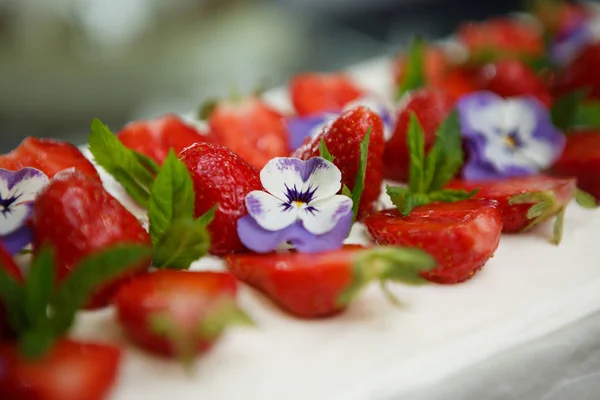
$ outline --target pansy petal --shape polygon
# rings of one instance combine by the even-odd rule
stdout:
[[[4,247],[11,256],[15,255],[33,241],[33,234],[31,230],[28,226],[22,226],[14,232],[0,238]]]
[[[245,198],[246,207],[248,212],[256,221],[261,227],[270,231],[275,231],[280,230],[292,224],[297,218],[297,208],[292,204],[287,206],[279,199],[264,191],[252,191]]]
[[[326,126],[329,121],[336,118],[338,114],[325,113],[309,116],[301,116],[289,118],[286,123],[289,134],[289,146],[291,150],[295,150],[301,146],[307,137],[313,137],[320,133],[322,129]]]
[[[9,197],[16,197],[18,203],[33,201],[41,190],[43,188],[48,184],[48,177],[42,172],[34,168],[26,167],[16,172],[9,187]]]
[[[348,213],[345,217],[341,218],[332,230],[322,235],[315,235],[309,232],[299,224],[295,224],[287,229],[287,239],[295,247],[297,251],[305,253],[312,253],[336,250],[342,247],[344,241],[348,235],[352,226],[352,213]]]
[[[0,237],[11,233],[17,230],[22,226],[23,226],[30,215],[32,210],[31,203],[21,203],[23,204],[14,205],[14,204],[7,208],[0,205]]]
[[[478,92],[464,96],[458,101],[457,106],[459,115],[462,137],[468,137],[483,135],[485,137],[496,135],[495,127],[501,127],[503,123],[503,115],[502,111],[503,103],[503,99],[494,93],[482,91],[484,92]]]
[[[247,215],[237,220],[237,232],[241,242],[245,247],[258,253],[267,253],[275,250],[278,246],[286,241],[286,232],[287,228],[279,231],[270,231],[262,228],[251,216]]]
[[[296,158],[279,157],[271,159],[260,172],[260,178],[264,189],[284,202],[287,198],[287,188],[291,189],[295,188],[298,191],[302,190],[304,182],[308,176],[306,173],[305,161]]]
[[[315,157],[306,161],[306,168],[310,173],[303,187],[303,192],[313,192],[311,199],[311,202],[313,202],[328,198],[338,193],[341,188],[341,171],[332,163],[320,157]]]
[[[352,200],[346,196],[340,195],[336,195],[310,204],[310,206],[303,209],[298,213],[298,217],[302,222],[304,227],[311,233],[319,235],[329,232],[334,228],[341,219],[352,213]]]

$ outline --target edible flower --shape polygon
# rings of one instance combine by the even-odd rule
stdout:
[[[11,171],[4,169],[0,169],[0,240],[9,253],[13,255],[17,253],[32,241],[32,233],[26,222],[32,213],[33,203],[38,193],[48,182],[48,177],[42,172],[33,168],[27,167],[17,171]]]
[[[392,137],[395,127],[396,121],[396,116],[392,106],[377,96],[371,95],[366,95],[346,104],[340,113],[327,112],[303,117],[292,117],[287,120],[287,126],[289,134],[289,145],[292,150],[299,148],[307,137],[315,137],[327,126],[340,116],[343,112],[362,106],[368,107],[380,116],[384,125],[384,140],[387,141]]]
[[[505,99],[490,92],[477,92],[460,98],[458,108],[462,135],[465,140],[468,159],[464,166],[463,175],[466,180],[490,179],[531,175],[547,168],[560,156],[565,146],[565,137],[552,123],[548,110],[537,100],[531,97],[521,97]]]
[[[241,241],[248,248],[259,253],[271,252],[286,243],[291,244],[297,251],[310,253],[337,249],[341,247],[351,228],[353,215],[352,208],[353,202],[349,197],[337,194],[341,188],[341,172],[334,164],[320,157],[315,157],[305,161],[299,159],[282,157],[270,160],[260,173],[260,178],[265,191],[256,190],[249,193],[245,199],[248,214],[238,220],[237,231]]]

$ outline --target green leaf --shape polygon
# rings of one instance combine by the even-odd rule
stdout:
[[[209,99],[202,104],[198,112],[198,115],[201,120],[207,120],[210,116],[214,110],[218,103],[218,99]]]
[[[48,316],[47,315],[47,307],[53,295],[55,282],[54,264],[52,251],[47,247],[43,247],[38,256],[33,259],[29,270],[29,274],[23,286],[24,292],[23,304],[27,317],[29,328],[47,325]]]
[[[342,195],[346,196],[350,198],[352,198],[352,193],[348,187],[344,184],[342,186]]]
[[[585,208],[592,209],[598,208],[598,203],[594,196],[588,193],[581,190],[582,189],[577,189],[575,193],[575,198],[578,204],[583,207]]]
[[[150,196],[148,204],[148,213],[150,225],[150,234],[154,247],[158,243],[174,221],[185,218],[192,219],[194,214],[194,206],[195,200],[193,184],[186,165],[179,160],[172,149],[171,149],[151,188]]]
[[[410,192],[405,195],[404,200],[404,206],[401,212],[404,217],[407,217],[412,211],[416,207],[423,205],[429,204],[431,201],[428,194],[422,193],[414,193]]]
[[[411,112],[407,136],[407,143],[409,151],[410,164],[409,175],[409,188],[411,193],[425,193],[426,189],[424,185],[425,176],[424,165],[425,152],[424,147],[424,131],[419,121],[414,112]]]
[[[337,304],[342,307],[347,306],[366,285],[373,281],[385,282],[390,281],[399,282],[411,285],[418,285],[428,283],[421,275],[422,272],[431,270],[436,267],[436,262],[433,257],[421,249],[395,247],[376,247],[358,253],[353,264],[353,281],[340,295],[337,300]]]
[[[125,147],[99,119],[93,118],[91,125],[91,133],[89,137],[89,147],[95,161],[118,181],[132,198],[142,206],[146,208],[150,191],[150,187],[154,179],[152,173],[141,163],[135,152]]]
[[[453,202],[470,199],[476,195],[479,190],[480,189],[476,189],[469,192],[465,190],[459,189],[443,189],[438,191],[429,193],[429,197],[431,201],[440,202]]]
[[[23,286],[8,273],[6,268],[0,267],[0,299],[4,306],[5,311],[8,323],[13,330],[18,333],[24,332],[28,325],[28,320],[24,302],[25,295]]]
[[[424,67],[425,61],[426,43],[421,37],[416,37],[411,41],[406,57],[407,57],[406,68],[403,81],[399,85],[397,93],[397,98],[399,98],[407,92],[425,86],[425,80]]]
[[[561,208],[556,215],[556,219],[553,228],[553,234],[552,243],[556,245],[558,245],[561,243],[563,235],[564,227],[565,208]]]
[[[319,147],[320,157],[321,157],[328,161],[333,163],[334,159],[333,155],[330,153],[324,140],[322,138]]]
[[[158,173],[160,169],[159,165],[152,159],[139,152],[132,150],[135,156],[139,163],[145,167],[148,170],[154,174]]]
[[[140,269],[142,262],[150,257],[151,251],[147,246],[139,245],[118,245],[87,257],[78,263],[57,289],[52,302],[52,312],[51,317],[53,329],[57,337],[62,336],[72,324],[76,312],[86,304],[91,293],[106,283],[110,282],[130,271]]]
[[[210,236],[204,224],[200,221],[194,221],[187,219],[182,219],[173,222],[157,244],[154,249],[153,260],[155,266],[177,269],[187,269],[194,262],[206,254],[210,246]]]
[[[368,152],[370,136],[372,131],[372,126],[369,126],[363,138],[360,143],[360,147],[359,162],[358,167],[357,174],[354,181],[354,188],[352,193],[353,209],[353,220],[355,221],[357,217],[361,198],[364,187],[364,183],[366,172],[367,165],[368,161]]]
[[[529,192],[514,196],[509,199],[509,204],[532,204],[528,211],[526,216],[530,220],[523,230],[526,231],[548,220],[554,216],[556,216],[554,228],[554,232],[552,242],[558,245],[562,238],[562,233],[564,221],[564,208],[560,203],[553,192],[549,190],[541,192]]]
[[[51,349],[58,337],[53,332],[50,325],[47,324],[44,330],[40,328],[29,330],[21,334],[18,340],[19,353],[29,359],[34,359],[42,356]]]
[[[199,335],[206,340],[213,340],[217,337],[224,331],[226,327],[233,325],[246,326],[253,326],[254,324],[252,320],[245,311],[244,311],[236,304],[235,299],[229,296],[224,296],[213,306],[208,310],[201,323],[198,330]]]
[[[218,208],[218,203],[214,205],[207,211],[202,215],[196,219],[196,223],[204,225],[206,228],[214,220],[216,212]]]
[[[459,116],[457,111],[453,111],[442,123],[436,132],[436,140],[432,150],[428,153],[428,158],[433,158],[434,162],[426,160],[426,165],[430,168],[430,164],[436,165],[435,166],[430,183],[427,187],[427,191],[437,191],[444,187],[456,174],[463,163],[462,141],[461,137]]]
[[[579,127],[586,127],[591,128],[600,129],[600,101],[591,101],[580,104],[578,108],[576,114],[574,118],[573,125]]]
[[[578,109],[582,101],[586,97],[587,90],[577,90],[560,97],[553,104],[551,111],[551,116],[553,124],[562,131],[566,131],[573,127],[575,122],[576,116],[578,113]]]
[[[401,213],[404,209],[405,205],[405,198],[409,191],[408,187],[394,187],[387,185],[386,188],[386,192],[390,198],[392,202],[397,208]]]

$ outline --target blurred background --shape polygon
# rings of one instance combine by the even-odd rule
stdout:
[[[97,116],[116,130],[131,119],[150,118],[172,111],[183,112],[195,109],[204,99],[226,94],[233,85],[243,92],[259,87],[272,87],[285,83],[290,75],[303,70],[326,71],[340,69],[369,58],[393,54],[399,51],[416,32],[432,40],[449,35],[461,21],[484,18],[517,10],[522,1],[413,0],[0,0],[0,152],[7,152],[28,135],[62,138],[79,145],[85,142],[90,120]]]

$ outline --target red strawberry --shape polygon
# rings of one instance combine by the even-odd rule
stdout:
[[[427,85],[435,85],[441,82],[444,78],[451,66],[445,51],[441,48],[436,46],[426,46],[423,64],[425,80]],[[399,85],[404,81],[408,62],[406,54],[402,53],[394,61],[393,68],[393,72],[396,84]]]
[[[6,250],[0,242],[0,268],[4,269],[11,277],[19,282],[23,282],[23,277],[21,271],[10,254]],[[9,326],[7,322],[6,317],[4,306],[0,300],[0,342],[2,342],[9,338],[13,338],[13,333]]]
[[[352,190],[358,169],[360,150],[359,145],[370,126],[373,126],[369,141],[367,165],[365,179],[366,184],[361,198],[358,215],[363,216],[371,210],[373,203],[378,200],[381,188],[382,176],[382,156],[384,148],[383,123],[379,115],[367,108],[361,106],[345,112],[317,136],[307,139],[303,146],[296,150],[293,156],[304,160],[319,156],[319,148],[322,138],[334,158],[333,162],[340,170],[342,174],[342,183]]]
[[[451,95],[456,100],[467,94],[477,91],[478,89],[475,79],[475,74],[472,68],[466,67],[456,67],[448,70],[441,81],[433,86]]]
[[[500,58],[535,58],[541,56],[544,51],[544,45],[541,31],[535,25],[512,18],[496,18],[481,22],[473,22],[465,24],[459,27],[458,32],[459,39],[467,46],[472,56],[476,59],[486,56],[490,54],[496,55]]]
[[[127,124],[117,135],[120,141],[127,147],[145,155],[152,159],[159,164],[163,163],[170,149],[174,149],[175,153],[177,154],[187,147],[197,142],[206,141],[206,137],[200,134],[197,130],[183,122],[181,119],[173,114],[168,114],[155,120],[137,121]]]
[[[289,84],[289,90],[294,107],[298,115],[302,116],[324,112],[338,112],[348,103],[360,97],[364,93],[361,89],[357,87],[349,76],[341,73],[324,74],[310,73],[295,75]]]
[[[552,99],[548,89],[540,77],[535,74],[531,68],[521,61],[517,60],[504,60],[486,65],[481,68],[477,77],[481,89],[494,92],[503,97],[515,97],[527,95],[535,97],[548,108],[552,105]]]
[[[563,95],[578,89],[588,89],[588,98],[593,99],[600,99],[600,74],[598,74],[597,67],[600,63],[600,41],[587,45],[572,62],[562,70],[557,77],[553,90],[554,95]]]
[[[555,174],[566,177],[575,177],[577,180],[577,185],[583,190],[593,195],[596,199],[600,201],[600,132],[589,130],[577,132],[567,136],[567,140],[566,147],[562,155],[557,162],[553,165],[552,170]]]
[[[75,171],[66,171],[54,177],[38,196],[34,205],[33,217],[34,239],[34,251],[39,251],[44,242],[53,245],[58,280],[64,278],[81,259],[113,244],[146,244],[150,247],[150,238],[136,217],[130,213],[97,182]],[[111,298],[119,282],[112,283],[95,292],[88,306],[90,309],[106,305]],[[148,268],[149,259],[138,268],[140,272]],[[131,278],[127,275],[122,280]]]
[[[409,94],[398,111],[398,121],[393,136],[386,144],[383,156],[383,169],[385,178],[400,181],[406,181],[409,173],[409,157],[407,145],[407,135],[411,112],[415,114],[424,129],[425,139],[425,150],[428,151],[434,144],[436,131],[440,125],[448,116],[454,107],[455,101],[453,97],[444,91],[428,88],[423,88]]]
[[[196,195],[195,204],[195,213],[197,217],[205,213],[216,204],[218,205],[214,220],[208,227],[212,239],[210,253],[220,255],[245,250],[237,235],[237,220],[246,214],[245,198],[248,193],[254,190],[262,190],[259,174],[259,170],[225,147],[207,143],[198,143],[183,151],[178,157],[186,164],[192,178]]]
[[[2,368],[0,375],[0,392],[4,400],[101,400],[107,398],[117,376],[121,354],[119,348],[105,344],[82,343],[67,339],[61,339],[42,359],[29,361],[18,354],[16,344],[5,344],[0,347],[0,364]]]
[[[84,174],[100,182],[99,176],[93,165],[82,154],[78,148],[69,143],[64,142],[52,139],[44,139],[29,137],[22,141],[20,145],[11,152],[0,156],[0,168],[2,168],[15,171],[25,167],[32,167],[41,170],[50,178],[59,172],[65,169],[74,168]]]
[[[285,156],[289,154],[287,130],[282,115],[277,111],[267,105],[256,96],[241,100],[222,102],[217,103],[208,117],[209,131],[209,136],[212,142],[225,146],[242,157],[246,161],[260,169],[272,158]]]
[[[205,351],[211,346],[228,323],[240,322],[239,317],[244,315],[235,305],[235,298],[237,290],[237,283],[233,276],[227,273],[215,272],[187,272],[171,270],[160,270],[137,278],[120,289],[115,299],[118,321],[129,337],[146,350],[165,356],[176,356],[190,358],[198,352]]]
[[[487,181],[453,181],[447,186],[450,188],[471,190],[480,189],[475,197],[496,201],[503,216],[503,232],[512,233],[525,229],[532,221],[527,218],[527,213],[534,203],[512,204],[508,203],[512,197],[526,193],[532,193],[550,191],[556,196],[556,200],[548,211],[542,216],[544,220],[556,215],[560,209],[566,206],[575,193],[575,181],[571,179],[562,179],[539,175],[501,180]],[[540,220],[535,223],[543,222]]]
[[[457,283],[470,279],[493,255],[498,245],[502,226],[502,216],[494,201],[482,200],[464,200],[452,203],[436,203],[414,208],[408,217],[402,217],[397,209],[384,210],[368,217],[365,222],[370,234],[378,244],[418,247],[430,253],[438,262],[438,267],[422,274],[426,279],[440,283]]]

